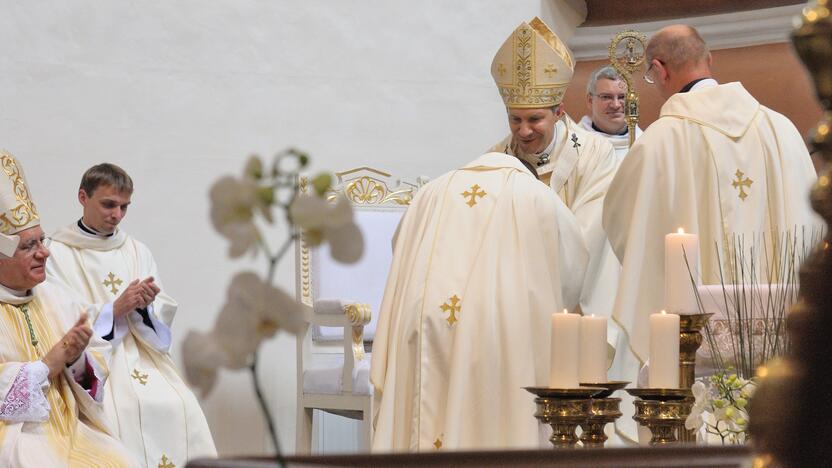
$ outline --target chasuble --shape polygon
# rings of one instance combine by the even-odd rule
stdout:
[[[105,393],[102,387],[107,379],[110,347],[105,341],[93,335],[87,348],[76,363],[55,378],[48,378],[49,370],[41,360],[76,322],[85,308],[70,298],[70,293],[48,282],[36,286],[27,294],[19,295],[0,285],[0,378],[0,465],[18,467],[57,467],[61,466],[84,467],[113,467],[138,466],[126,448],[114,438],[101,401]]]
[[[461,168],[440,177],[421,188],[402,220],[394,244],[393,260],[380,311],[371,369],[375,403],[373,451],[431,451],[435,450],[534,447],[547,443],[541,437],[532,396],[521,387],[548,384],[551,313],[573,307],[578,301],[587,258],[585,244],[573,214],[513,156],[490,152]]]
[[[108,237],[86,233],[76,223],[60,229],[51,236],[51,257],[47,265],[49,278],[60,282],[79,294],[83,300],[94,305],[95,333],[102,337],[111,333],[113,352],[105,408],[118,436],[145,466],[171,464],[182,467],[191,458],[217,456],[207,422],[196,398],[180,376],[169,354],[171,327],[177,307],[176,302],[164,291],[153,256],[147,247],[120,230]],[[162,290],[144,313],[133,311],[117,319],[113,318],[113,302],[134,279],[142,280],[151,276]]]
[[[639,368],[647,358],[649,347],[649,315],[664,308],[664,236],[682,227],[686,232],[698,234],[700,243],[700,264],[690,267],[701,276],[703,284],[720,284],[720,271],[729,279],[728,253],[732,252],[733,236],[744,236],[746,246],[758,241],[758,265],[764,264],[763,251],[776,252],[771,242],[790,230],[797,230],[798,240],[805,234],[807,242],[820,225],[810,206],[808,194],[816,175],[802,137],[786,117],[763,106],[738,83],[718,85],[713,82],[686,93],[672,95],[661,108],[660,116],[635,143],[621,165],[605,200],[603,223],[613,249],[624,265],[613,317],[627,333],[630,341],[620,366],[627,374],[613,377],[634,381]],[[764,274],[759,281],[768,281]]]

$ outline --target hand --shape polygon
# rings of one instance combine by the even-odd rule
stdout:
[[[160,291],[159,287],[155,285],[153,277],[149,277],[141,281],[137,279],[132,281],[113,304],[113,312],[115,318],[121,317],[134,310],[144,308],[150,305]]]
[[[87,323],[87,313],[82,313],[78,320],[63,337],[59,342],[54,345],[42,360],[46,364],[49,369],[49,377],[53,378],[60,374],[67,365],[76,361],[87,346],[92,336],[92,330]]]

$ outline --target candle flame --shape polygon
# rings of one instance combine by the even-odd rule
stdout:
[[[680,234],[684,234],[685,232],[683,228],[681,227],[680,226],[677,230],[677,233]]]
[[[568,314],[568,310],[565,308],[564,307],[563,312],[564,314]]]
[[[664,314],[666,315],[666,311],[665,310],[661,310],[662,311],[659,313]]]

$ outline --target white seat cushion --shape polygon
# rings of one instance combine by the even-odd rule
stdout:
[[[342,378],[343,372],[343,361],[339,364],[322,365],[305,369],[303,373],[303,392],[306,394],[332,394],[337,395],[343,392]],[[369,380],[370,364],[370,354],[368,353],[362,361],[356,362],[353,371],[353,390],[352,394],[361,395],[372,395],[372,387]]]

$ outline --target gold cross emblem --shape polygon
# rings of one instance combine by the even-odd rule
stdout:
[[[498,65],[497,70],[499,74],[501,77],[505,74],[506,70],[505,66],[501,63],[499,64]]]
[[[443,312],[447,312],[450,314],[446,320],[449,324],[449,326],[453,326],[458,320],[456,314],[462,311],[461,310],[460,299],[455,295],[449,299],[450,303],[443,303],[440,307]]]
[[[175,468],[175,466],[163,453],[160,463],[158,464],[158,468]]]
[[[552,74],[557,73],[557,68],[552,63],[546,65],[543,71],[550,78],[552,78]]]
[[[443,444],[440,438],[438,437],[437,437],[433,444],[433,445],[437,451],[441,449]]]
[[[105,279],[102,284],[106,287],[110,288],[111,292],[115,295],[118,291],[119,287],[123,282],[122,280],[116,277],[114,273],[110,272],[108,275],[108,279]]]
[[[753,184],[753,180],[749,178],[745,177],[744,173],[738,169],[735,174],[736,180],[732,181],[732,187],[739,189],[739,198],[744,202],[748,195],[745,191],[745,187],[749,187]]]
[[[464,191],[461,195],[466,198],[470,198],[466,203],[472,208],[477,202],[476,198],[478,197],[483,198],[487,193],[483,191],[480,191],[481,187],[475,183],[471,188],[471,191]]]
[[[133,371],[131,375],[131,377],[135,379],[142,385],[146,385],[148,377],[148,374],[144,374],[140,373],[137,369],[133,369]]]

